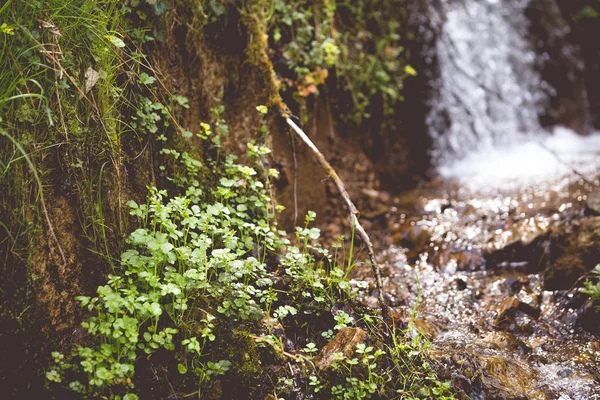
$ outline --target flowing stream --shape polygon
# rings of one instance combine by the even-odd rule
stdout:
[[[565,128],[557,127],[548,133],[539,126],[538,116],[547,101],[542,89],[545,85],[535,67],[536,54],[527,38],[526,0],[440,0],[442,24],[435,50],[439,64],[439,89],[432,97],[428,122],[434,145],[432,151],[440,179],[392,199],[387,217],[389,236],[385,256],[385,287],[401,321],[411,330],[420,332],[432,342],[430,352],[438,362],[438,370],[466,398],[485,399],[489,398],[577,400],[600,399],[600,343],[597,328],[585,329],[585,303],[588,298],[568,282],[551,283],[547,270],[552,261],[554,247],[571,252],[561,239],[573,246],[584,245],[573,232],[598,232],[600,221],[586,204],[588,197],[598,196],[598,180],[600,169],[600,136],[580,136]],[[572,233],[561,236],[564,229]],[[582,259],[587,263],[599,261]]]

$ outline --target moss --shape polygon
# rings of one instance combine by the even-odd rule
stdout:
[[[232,371],[235,376],[235,380],[244,386],[250,385],[260,379],[263,374],[263,370],[261,366],[261,360],[256,343],[249,331],[233,331],[226,351],[227,357],[232,363]]]
[[[267,2],[263,0],[249,0],[241,13],[241,21],[246,30],[247,41],[246,52],[247,62],[252,66],[256,68],[263,82],[268,99],[266,105],[279,111],[283,111],[287,109],[280,95],[279,88],[279,83],[275,78],[275,72],[271,61],[267,53],[268,45],[268,40],[265,11],[267,6]]]

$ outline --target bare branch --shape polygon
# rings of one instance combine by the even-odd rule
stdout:
[[[391,316],[389,307],[385,301],[383,287],[381,269],[380,265],[377,263],[372,243],[369,237],[359,221],[358,217],[360,213],[350,198],[345,188],[344,184],[330,164],[306,134],[286,115],[283,115],[287,123],[304,143],[309,147],[316,157],[319,163],[334,183],[345,202],[350,213],[350,219],[352,224],[355,228],[364,244],[366,245],[375,277],[378,294],[378,298],[384,321],[391,327]]]

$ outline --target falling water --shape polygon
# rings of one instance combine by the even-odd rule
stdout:
[[[432,110],[429,117],[430,132],[436,144],[432,154],[440,165],[476,150],[487,149],[500,145],[507,145],[525,137],[540,134],[541,129],[538,123],[538,109],[546,102],[542,88],[544,84],[535,68],[535,53],[527,38],[528,22],[523,12],[529,0],[469,0],[455,1],[441,0],[443,23],[436,47],[440,70],[439,91],[432,100]]]
[[[385,292],[398,300],[398,308],[406,313],[407,324],[414,327],[431,341],[431,355],[437,358],[456,390],[464,390],[464,398],[549,398],[563,400],[600,399],[598,356],[591,350],[598,337],[582,330],[583,301],[578,305],[572,301],[577,295],[569,290],[555,291],[545,285],[543,268],[549,267],[550,252],[563,251],[554,237],[567,234],[561,226],[575,227],[599,217],[582,218],[586,197],[597,187],[600,164],[600,135],[581,136],[564,127],[541,128],[538,117],[547,107],[549,87],[540,76],[525,14],[530,0],[429,0],[420,32],[425,48],[425,63],[432,67],[430,110],[427,123],[433,143],[432,157],[442,178],[396,198],[386,225],[398,230],[391,239],[397,241],[383,255],[389,270],[384,280]],[[513,308],[515,317],[502,326],[507,304],[515,304],[515,295],[536,309],[528,314]]]
[[[538,116],[548,104],[547,95],[551,90],[536,68],[536,54],[529,39],[528,24],[525,11],[531,0],[440,0],[433,15],[437,16],[439,29],[435,49],[439,66],[439,74],[432,97],[428,124],[433,143],[432,156],[442,177],[457,179],[467,185],[479,188],[490,188],[523,186],[544,180],[556,180],[575,171],[592,176],[600,170],[600,136],[583,137],[563,127],[555,127],[549,133],[540,126]]]

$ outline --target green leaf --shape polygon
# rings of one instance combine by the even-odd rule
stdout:
[[[151,304],[150,307],[149,311],[150,311],[152,315],[156,316],[160,316],[162,314],[162,310],[161,305],[155,302]]]
[[[95,375],[100,379],[106,381],[110,380],[113,378],[113,374],[105,368],[103,367],[101,367],[97,369]]]
[[[410,65],[406,65],[404,69],[404,71],[407,75],[411,76],[415,76],[417,75],[417,71],[411,66]]]
[[[177,367],[180,374],[186,374],[188,372],[188,368],[184,365],[180,363],[179,363]]]
[[[112,35],[106,35],[105,37],[115,46],[119,48],[124,48],[125,46],[125,45],[124,41],[120,38],[116,36]]]
[[[153,84],[156,80],[156,78],[147,74],[148,73],[142,72],[139,76],[139,81],[145,85],[149,85]]]
[[[256,107],[256,108],[259,113],[263,115],[267,114],[268,110],[268,108],[267,107],[263,105],[260,105]]]
[[[187,97],[179,95],[175,95],[174,97],[175,101],[186,109],[188,109],[190,108],[189,103],[189,101]]]
[[[160,247],[161,251],[165,254],[167,254],[175,247],[170,243],[163,243]]]

